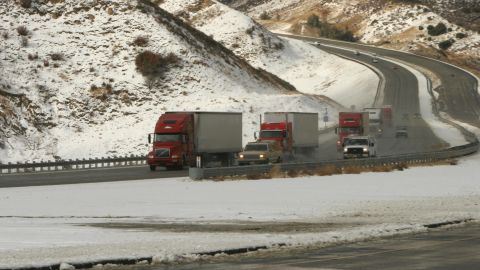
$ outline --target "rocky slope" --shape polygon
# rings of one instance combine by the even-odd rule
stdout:
[[[0,162],[69,158],[82,158],[146,153],[146,134],[151,131],[159,114],[166,110],[222,110],[246,112],[245,139],[249,141],[259,110],[304,110],[311,111],[327,105],[315,99],[298,94],[292,86],[269,73],[255,68],[206,35],[147,1],[56,1],[39,0],[35,1],[4,1],[0,2],[1,33],[0,64]],[[148,50],[152,54],[142,54]]]
[[[321,22],[331,24],[339,29],[351,31],[361,42],[414,52],[464,65],[474,72],[480,70],[480,36],[479,32],[480,14],[480,2],[473,0],[403,0],[390,1],[356,0],[352,1],[340,0],[289,0],[285,1],[275,0],[252,1],[248,0],[224,0],[232,7],[237,8],[258,19],[270,29],[287,32],[317,36],[318,29],[308,24],[308,18],[313,15],[318,16]]]

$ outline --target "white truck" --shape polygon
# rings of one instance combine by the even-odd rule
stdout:
[[[377,153],[376,143],[374,137],[370,136],[351,136],[345,138],[343,146],[343,155],[344,159],[355,158],[361,158],[376,157]]]
[[[368,113],[369,115],[369,120],[370,134],[375,134],[373,135],[381,136],[383,132],[383,121],[382,108],[364,108],[364,110],[363,111]]]

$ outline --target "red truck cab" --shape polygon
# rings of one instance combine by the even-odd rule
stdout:
[[[368,112],[339,112],[339,123],[336,132],[338,135],[337,145],[337,149],[339,150],[343,149],[343,144],[346,137],[353,135],[361,136],[364,135],[368,135]]]
[[[258,140],[259,142],[268,141],[274,141],[278,142],[281,146],[283,152],[292,152],[292,143],[293,139],[291,135],[292,133],[292,122],[285,123],[287,122],[267,123],[261,123],[259,136]]]
[[[148,135],[149,143],[153,143],[152,148],[148,155],[147,163],[152,171],[158,166],[169,168],[181,168],[189,162],[191,158],[191,150],[193,147],[193,143],[190,138],[193,131],[193,115],[188,113],[167,113],[160,116],[156,124],[154,133]]]

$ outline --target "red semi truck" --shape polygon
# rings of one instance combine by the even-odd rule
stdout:
[[[344,139],[349,136],[353,135],[360,136],[369,135],[369,112],[339,112],[339,123],[336,129],[336,133],[338,134],[337,148],[340,152],[343,148]]]
[[[393,110],[391,105],[385,105],[383,106],[382,107],[382,115],[383,123],[385,127],[391,127],[393,124]]]
[[[152,171],[158,166],[170,168],[181,168],[186,165],[193,167],[216,166],[225,166],[232,165],[235,159],[235,155],[242,150],[242,113],[218,112],[166,112],[159,117],[155,127],[154,133],[148,135],[148,140],[152,145],[152,150],[148,153],[147,163]]]
[[[281,145],[283,152],[291,156],[295,153],[304,154],[311,154],[318,146],[318,113],[285,112],[264,112],[264,121],[261,120],[260,131],[258,139],[259,142],[266,141],[276,141]]]

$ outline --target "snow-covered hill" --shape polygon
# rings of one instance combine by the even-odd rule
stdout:
[[[237,55],[245,59],[252,65],[258,68],[264,69],[276,75],[294,85],[299,91],[310,94],[328,96],[346,107],[353,105],[360,108],[371,104],[377,88],[378,79],[372,71],[363,66],[326,53],[301,41],[280,38],[270,32],[251,18],[242,13],[220,3],[216,1],[206,0],[187,0],[183,1],[165,0],[161,6],[212,37],[219,42],[223,44]]]
[[[480,37],[478,23],[480,16],[480,9],[479,2],[475,0],[458,1],[454,0],[425,0],[415,1],[421,4],[412,4],[412,1],[395,1],[355,0],[351,1],[339,0],[265,0],[261,1],[241,0],[225,0],[229,5],[245,12],[255,18],[263,17],[262,24],[273,30],[313,35],[317,35],[316,29],[307,24],[308,16],[317,15],[321,21],[330,23],[341,29],[347,29],[353,32],[361,42],[375,44],[397,49],[405,50],[451,60],[475,70],[480,70]],[[441,24],[445,25],[444,30],[435,33],[428,30]]]
[[[230,29],[213,23],[206,35],[147,1],[110,1],[106,0],[56,1],[33,0],[29,6],[29,1],[0,1],[0,32],[2,43],[0,51],[0,162],[9,162],[58,158],[82,158],[147,153],[146,134],[151,131],[158,116],[165,110],[193,110],[244,111],[244,142],[249,141],[258,123],[258,114],[264,111],[313,111],[322,112],[328,107],[332,113],[336,110],[317,97],[301,95],[290,84],[263,70],[268,68],[280,72],[286,69],[279,64],[285,60],[292,61],[299,71],[311,69],[313,65],[318,65],[308,75],[319,73],[315,85],[298,89],[320,94],[334,89],[348,91],[349,82],[369,81],[374,86],[377,79],[366,68],[330,57],[308,45],[289,46],[296,43],[270,37],[271,54],[247,58],[251,62],[264,69],[257,69],[207,35],[222,36]],[[182,3],[169,2],[168,9],[180,11],[185,7]],[[256,41],[261,40],[260,25],[251,32]],[[335,74],[340,66],[352,73],[339,76]],[[223,23],[232,26],[240,21],[225,17]],[[343,87],[335,81],[351,77]],[[153,60],[155,72],[148,73],[148,66]],[[221,40],[229,49],[236,46]],[[276,50],[280,58],[270,59]],[[302,66],[307,56],[311,62]],[[144,54],[139,58],[146,50],[155,54]],[[143,76],[138,70],[147,70]],[[297,60],[296,54],[304,58]]]

